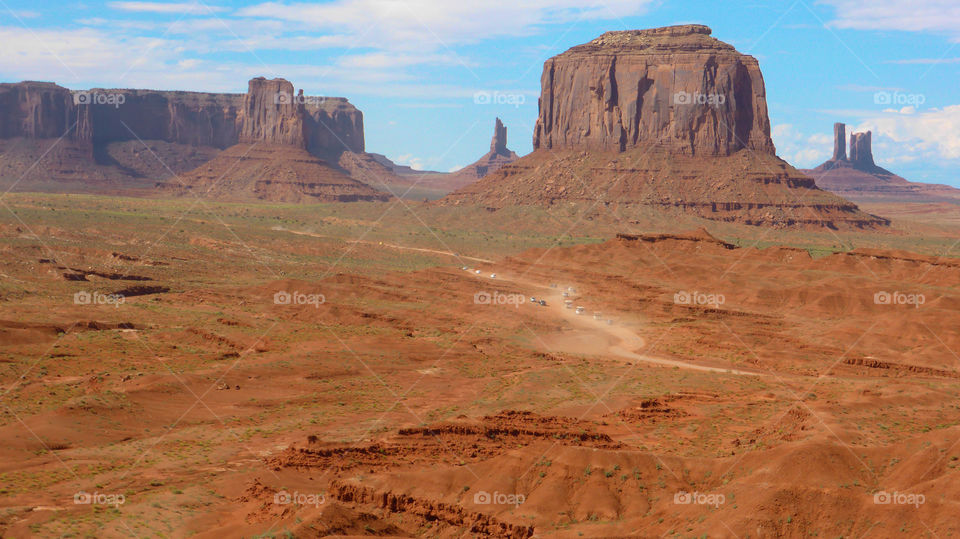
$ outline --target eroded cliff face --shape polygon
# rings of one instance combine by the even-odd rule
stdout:
[[[776,153],[771,139],[764,84],[757,60],[710,36],[711,30],[703,25],[685,25],[645,30],[608,32],[586,44],[575,47],[547,61],[541,79],[540,111],[534,134],[533,149],[584,149],[625,151],[632,148],[656,144],[676,153],[697,156],[726,156],[744,148],[771,155]]]
[[[295,94],[293,84],[283,79],[274,79],[270,80],[261,77],[249,80],[248,91],[244,98],[240,136],[240,142],[250,143],[255,142],[263,142],[301,147],[305,147],[305,139],[303,131],[302,94]]]
[[[93,89],[88,95],[123,96],[123,104],[77,104],[78,113],[82,116],[87,115],[90,119],[89,135],[82,130],[81,135],[89,138],[98,146],[114,142],[130,140],[159,140],[186,145],[225,148],[237,142],[239,115],[243,94],[218,94],[191,92],[164,92],[144,90],[125,90]]]
[[[79,112],[73,102],[73,97],[69,91],[53,83],[28,81],[14,84],[0,84],[0,138],[24,137],[29,138],[57,138],[79,132],[76,128],[79,117]]]
[[[250,81],[247,94],[175,92],[123,89],[93,89],[79,94],[50,82],[26,82],[0,85],[0,138],[55,139],[62,137],[70,141],[90,143],[95,149],[114,142],[133,140],[154,140],[194,146],[207,146],[223,149],[241,142],[257,142],[294,146],[322,156],[348,151],[363,152],[363,115],[344,98],[304,97],[302,91],[295,95],[293,85],[286,80],[257,78]]]
[[[682,213],[712,220],[775,227],[879,228],[890,222],[861,211],[855,204],[819,189],[812,180],[776,156],[771,138],[764,85],[757,61],[710,36],[711,30],[699,24],[620,32],[610,32],[546,61],[543,76],[539,115],[534,134],[534,151],[440,200],[441,205],[481,205],[491,211],[520,204],[562,208],[580,206],[600,219],[618,220],[618,212],[650,212],[672,220]]]

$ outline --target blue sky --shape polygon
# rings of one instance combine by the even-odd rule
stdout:
[[[450,170],[471,163],[487,150],[495,117],[502,117],[509,130],[509,147],[521,154],[530,152],[543,61],[606,31],[691,23],[710,25],[714,36],[759,59],[765,79],[777,153],[800,168],[818,164],[831,155],[833,121],[843,121],[855,129],[874,129],[874,153],[878,163],[911,180],[960,185],[960,2],[953,0],[875,0],[801,0],[770,2],[616,0],[594,1],[554,0],[339,0],[328,2],[267,2],[260,0],[111,1],[107,0],[0,0],[0,81],[51,80],[69,88],[118,87],[244,92],[251,76],[285,77],[308,94],[346,96],[364,112],[367,148],[402,163],[435,170]]]

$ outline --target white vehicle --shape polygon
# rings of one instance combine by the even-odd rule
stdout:
[[[479,270],[475,270],[476,275],[477,274],[481,274],[481,270],[477,269]]]
[[[491,273],[490,276],[490,278],[496,278],[496,273]]]
[[[567,292],[571,293],[575,293],[576,292],[575,288],[571,287],[568,287],[567,290]]]
[[[464,266],[463,265],[462,270],[467,271],[470,269],[466,266]]]
[[[568,309],[573,309],[573,305],[571,301],[570,303],[569,301],[565,303],[565,307]]]
[[[536,303],[537,301],[538,300],[534,297],[532,295],[529,299],[530,302],[532,303]]]
[[[599,312],[594,312],[593,317],[596,320],[600,320],[602,317],[601,313]]]
[[[569,293],[565,291],[563,292],[562,293],[562,297],[567,298],[565,297],[569,297]]]
[[[581,306],[577,306],[576,309],[575,313],[579,315],[584,313],[585,312],[585,308]]]

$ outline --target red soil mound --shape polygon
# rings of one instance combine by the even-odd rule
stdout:
[[[213,159],[196,169],[160,186],[164,191],[182,196],[187,194],[220,200],[241,201],[265,201],[291,203],[324,202],[380,201],[389,199],[389,195],[351,178],[305,150],[290,146],[274,146],[263,144],[238,144],[223,151]]]

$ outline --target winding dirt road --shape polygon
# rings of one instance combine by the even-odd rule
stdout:
[[[479,280],[491,282],[490,273],[497,273],[497,278],[492,281],[513,283],[526,289],[527,295],[547,300],[547,307],[536,307],[567,321],[577,329],[563,338],[551,339],[549,344],[540,339],[544,345],[554,351],[571,353],[614,356],[626,359],[673,368],[747,376],[766,376],[763,372],[727,368],[676,360],[654,357],[632,351],[646,346],[645,340],[628,327],[616,322],[608,324],[606,316],[595,320],[588,301],[582,298],[574,300],[574,306],[585,306],[585,312],[579,316],[574,309],[567,309],[564,304],[563,290],[568,286],[576,287],[575,283],[553,288],[549,285],[486,268],[477,275],[472,267],[468,273]]]

